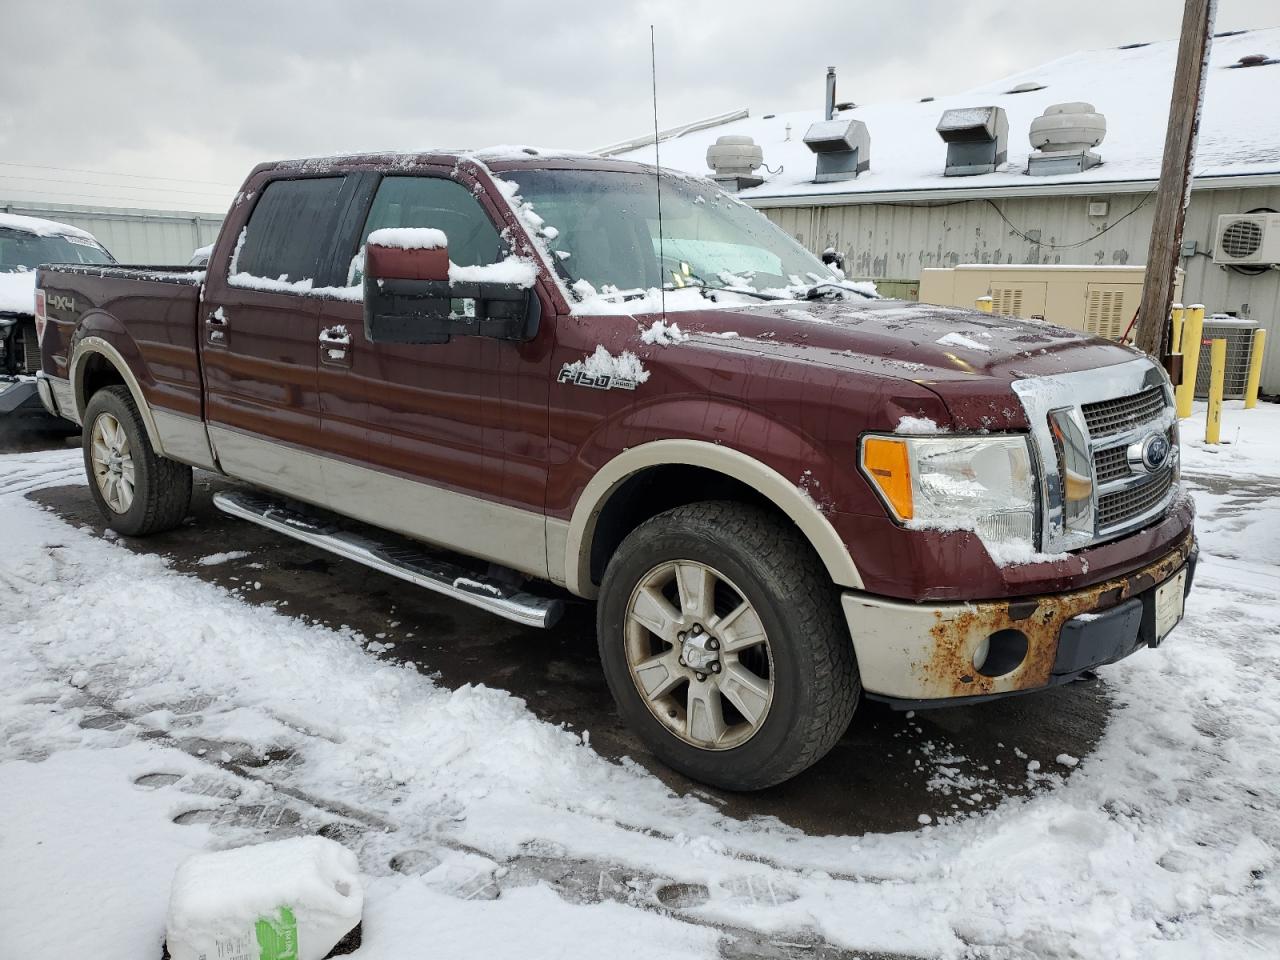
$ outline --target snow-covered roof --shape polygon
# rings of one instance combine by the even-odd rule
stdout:
[[[92,241],[97,244],[96,238],[88,232],[72,226],[41,218],[5,213],[0,213],[0,227],[13,229],[41,236],[73,236]]]
[[[765,164],[783,171],[774,176],[760,169],[767,182],[739,194],[749,201],[802,202],[809,196],[856,203],[867,194],[948,191],[978,188],[986,192],[1027,191],[1062,192],[1063,185],[1083,184],[1087,190],[1113,183],[1158,181],[1176,58],[1176,40],[1080,52],[955,95],[935,99],[860,106],[839,116],[864,121],[870,133],[870,170],[849,181],[814,184],[815,158],[802,140],[809,125],[822,119],[820,86],[815,82],[814,109],[765,117],[753,116],[660,141],[661,165],[707,176],[706,149],[721,135],[748,135],[763,147]],[[1217,37],[1213,44],[1194,174],[1197,178],[1260,175],[1280,179],[1280,109],[1280,63],[1248,67],[1234,67],[1241,58],[1259,53],[1280,61],[1280,27]],[[1082,173],[1045,177],[1026,177],[1029,124],[1051,104],[1075,101],[1089,102],[1107,118],[1107,137],[1097,149],[1104,163]],[[944,110],[987,105],[1003,106],[1009,119],[1008,162],[989,175],[944,178],[946,146],[935,130]],[[615,156],[653,163],[652,143]],[[1024,83],[1043,85],[1043,89],[1014,94],[1007,92]]]

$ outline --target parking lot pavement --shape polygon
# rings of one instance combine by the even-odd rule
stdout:
[[[827,758],[794,780],[761,793],[738,795],[706,788],[666,769],[619,721],[599,668],[591,604],[573,600],[563,621],[550,631],[525,628],[222,514],[211,506],[212,493],[231,485],[210,474],[198,473],[191,517],[182,529],[145,539],[121,540],[130,550],[164,556],[174,568],[229,589],[247,601],[334,627],[348,626],[362,637],[369,655],[397,662],[410,661],[448,687],[480,683],[521,696],[539,718],[588,734],[594,750],[611,759],[632,758],[680,793],[691,793],[718,806],[724,814],[741,820],[771,816],[814,835],[874,833],[917,829],[922,815],[938,820],[991,807],[1005,797],[1034,791],[1070,769],[1057,759],[1086,757],[1106,726],[1109,704],[1104,682],[1080,683],[1031,696],[1011,698],[974,706],[903,714],[864,700],[848,732]],[[86,486],[76,485],[34,490],[29,496],[72,524],[106,532]]]

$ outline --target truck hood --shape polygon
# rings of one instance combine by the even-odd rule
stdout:
[[[1007,411],[1013,381],[1126,363],[1143,354],[1114,342],[1042,322],[990,315],[977,311],[892,300],[869,300],[758,305],[685,312],[669,316],[696,340],[707,339],[733,348],[834,366],[859,374],[910,380],[935,392],[949,409],[957,428],[999,428],[989,415],[993,405]],[[1026,425],[1016,415],[998,426],[1020,428]]]

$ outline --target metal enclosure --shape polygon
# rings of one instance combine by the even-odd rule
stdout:
[[[943,114],[936,129],[941,138],[948,145],[945,176],[969,176],[990,173],[1007,161],[1008,135],[1008,119],[1004,109],[996,105],[946,110]]]
[[[1253,336],[1259,324],[1252,320],[1219,315],[1206,318],[1204,322],[1200,355],[1195,392],[1196,398],[1208,398],[1211,373],[1210,344],[1213,339],[1223,339],[1227,341],[1226,369],[1224,381],[1224,399],[1240,399],[1244,396],[1253,348]]]
[[[1140,304],[1145,268],[1140,266],[1002,265],[969,264],[921,271],[920,301],[952,306],[972,307],[979,297],[992,297],[994,314],[1042,320],[1111,339],[1121,339]],[[1183,275],[1179,269],[1175,282],[1175,299],[1181,299]]]
[[[852,179],[869,168],[869,133],[865,124],[858,120],[840,118],[816,122],[810,126],[803,140],[817,158],[817,168],[814,182],[831,182]]]

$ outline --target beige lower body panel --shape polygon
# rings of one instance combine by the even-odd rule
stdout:
[[[81,422],[77,414],[75,400],[74,390],[69,380],[46,375],[59,415],[78,424]]]
[[[207,428],[222,471],[231,477],[427,543],[510,567],[533,577],[547,580],[547,521],[543,515],[410,480],[211,424]]]
[[[153,408],[152,416],[161,445],[160,453],[167,458],[205,469],[213,470],[217,468],[207,430],[203,421],[180,414]]]

